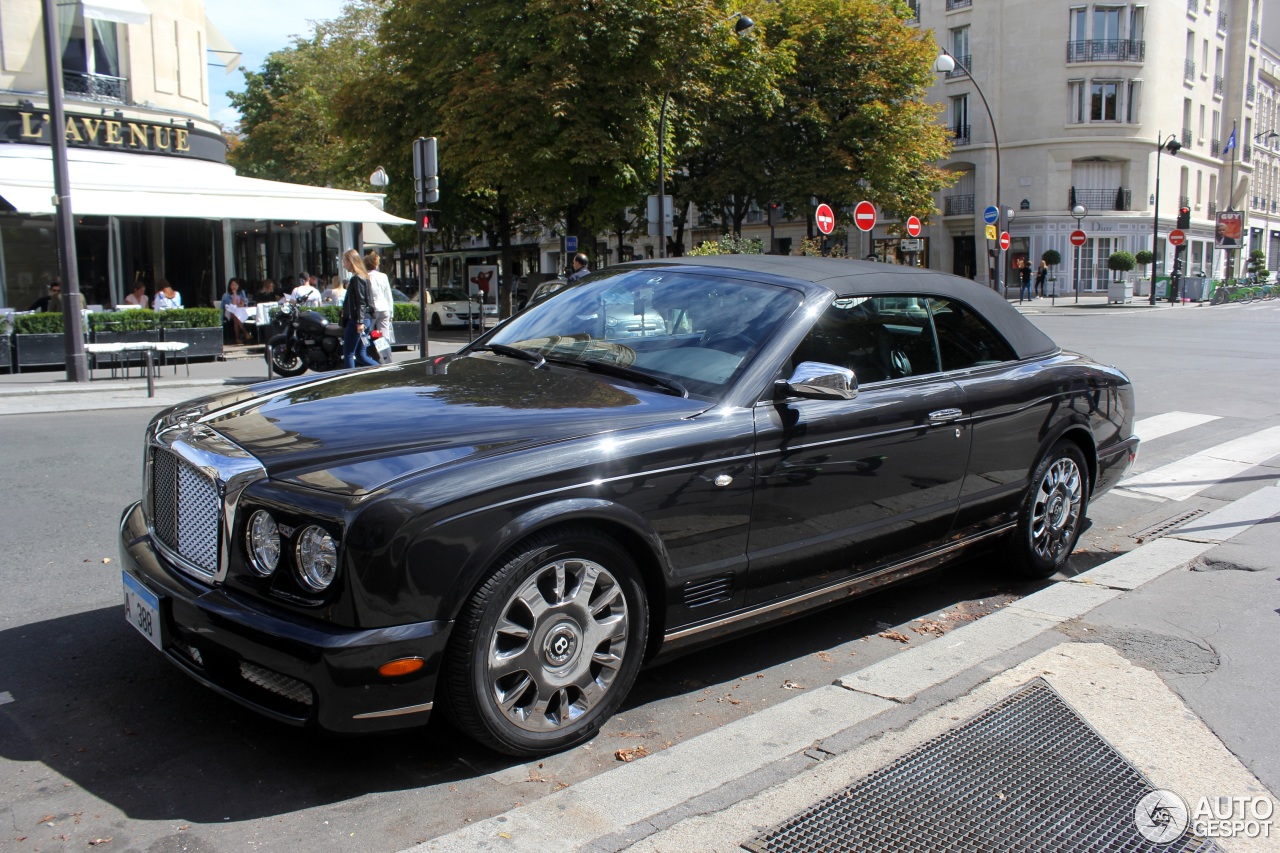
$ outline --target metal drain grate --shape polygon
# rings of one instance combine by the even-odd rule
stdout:
[[[1206,514],[1206,509],[1195,509],[1162,521],[1131,535],[1137,542],[1145,542],[1159,538],[1186,524],[1193,519]]]
[[[935,738],[850,787],[741,845],[754,853],[832,851],[1058,851],[1062,853],[1140,851],[1220,853],[1219,846],[1186,832],[1172,843],[1156,844],[1143,838],[1134,821],[1135,806],[1154,787],[1065,703],[1047,683],[1039,678],[962,725]]]

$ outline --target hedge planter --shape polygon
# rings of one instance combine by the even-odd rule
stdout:
[[[421,342],[421,330],[418,321],[409,322],[393,321],[392,325],[395,342],[394,349],[406,349],[411,346],[419,346]]]
[[[41,366],[66,366],[65,335],[60,334],[22,334],[14,335],[17,369]]]
[[[12,372],[12,354],[11,352],[12,340],[9,334],[4,334],[0,336],[0,368],[4,368],[8,372]]]
[[[219,357],[223,355],[223,331],[221,327],[197,327],[193,328],[163,328],[163,341],[187,342],[189,346],[186,353],[189,358],[214,357]]]

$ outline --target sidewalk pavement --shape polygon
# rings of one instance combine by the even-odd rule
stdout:
[[[148,397],[146,378],[135,369],[132,378],[111,378],[111,372],[106,366],[93,370],[91,382],[75,383],[67,381],[64,369],[0,374],[0,415],[129,408],[151,408],[156,410],[196,397],[214,393],[223,388],[246,385],[268,380],[267,367],[262,346],[233,346],[225,347],[223,360],[192,361],[189,366],[179,362],[160,367],[154,379],[154,396]],[[432,356],[450,353],[462,346],[457,343],[431,341],[428,346]],[[418,358],[416,350],[395,352],[395,362]]]
[[[956,729],[1029,684],[1047,684],[1083,724],[1157,789],[1173,791],[1184,799],[1191,818],[1245,816],[1241,823],[1200,824],[1199,833],[1232,832],[1213,840],[1226,851],[1280,850],[1280,817],[1273,792],[1280,788],[1280,737],[1274,732],[1280,688],[1280,661],[1274,653],[1280,593],[1273,556],[1280,547],[1280,483],[1260,489],[1091,570],[1059,581],[975,622],[938,636],[821,687],[813,686],[788,701],[412,848],[412,853],[451,851],[730,851],[752,842],[751,850],[1121,849],[1120,843],[1080,833],[1078,825],[1110,807],[1112,831],[1136,836],[1135,807],[1083,782],[1094,767],[1066,762],[1049,771],[1025,764],[995,781],[984,775],[983,758],[934,765],[902,786],[880,791],[880,809],[861,808],[851,788],[873,787],[920,751],[957,736]],[[1067,819],[1046,829],[1054,844],[1027,843],[1020,831],[1050,813]],[[555,774],[554,756],[503,772],[514,778]],[[1067,791],[1058,797],[1030,787],[1029,776],[1050,776]],[[942,799],[929,827],[910,823],[922,813],[918,804]],[[973,814],[1003,808],[1007,818],[987,823]],[[858,845],[868,822],[881,834],[874,843]],[[1051,750],[1033,755],[1033,763],[1057,760]],[[1122,849],[1190,849],[1152,844]],[[991,753],[1015,751],[991,741]],[[772,826],[778,838],[759,840]]]

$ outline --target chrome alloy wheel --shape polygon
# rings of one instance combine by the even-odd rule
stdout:
[[[1035,553],[1040,559],[1055,563],[1064,558],[1063,549],[1071,546],[1080,521],[1083,508],[1083,479],[1080,469],[1072,458],[1064,456],[1054,461],[1045,471],[1038,485],[1031,510],[1030,543]]]
[[[503,605],[487,651],[485,681],[490,686],[495,707],[514,725],[529,732],[554,732],[572,724],[599,704],[613,685],[627,651],[628,611],[623,589],[607,569],[589,560],[570,558],[554,561],[531,574]]]

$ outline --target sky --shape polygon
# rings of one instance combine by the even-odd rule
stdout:
[[[291,45],[293,35],[308,35],[312,30],[310,21],[335,19],[345,4],[344,0],[205,0],[206,15],[231,44],[243,53],[241,64],[234,72],[227,74],[221,65],[209,66],[210,117],[228,127],[238,124],[239,116],[225,95],[228,90],[243,91],[245,80],[240,68],[259,71],[268,53]]]

